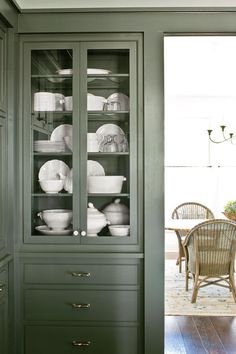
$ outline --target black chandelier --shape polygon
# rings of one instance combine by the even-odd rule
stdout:
[[[222,136],[222,140],[217,140],[219,141],[212,139],[212,135],[211,135],[213,131],[212,129],[207,130],[208,132],[208,136],[211,142],[218,144],[221,143],[228,141],[231,141],[232,144],[236,144],[236,135],[233,134],[235,133],[229,133],[229,134],[227,137],[225,134],[225,130],[226,126],[225,125],[221,125],[220,128],[221,128]],[[233,141],[235,138],[235,143],[233,143]]]

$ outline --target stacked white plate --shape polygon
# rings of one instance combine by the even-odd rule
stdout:
[[[37,152],[65,152],[66,150],[66,145],[64,141],[54,141],[42,140],[38,140],[34,142],[34,151]]]

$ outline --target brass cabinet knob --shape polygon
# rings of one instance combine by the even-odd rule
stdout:
[[[79,231],[75,230],[74,229],[73,234],[74,236],[78,236],[79,235]]]
[[[80,234],[82,236],[86,236],[86,231],[81,231]]]
[[[0,284],[0,291],[1,293],[4,289],[4,284]]]

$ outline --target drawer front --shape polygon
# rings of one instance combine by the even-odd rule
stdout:
[[[100,284],[104,285],[108,284],[113,285],[134,285],[138,283],[138,265],[116,264],[118,265],[110,264],[72,264],[68,265],[54,264],[25,264],[24,269],[24,282],[34,284]]]
[[[8,273],[6,269],[4,269],[0,271],[0,298],[4,297],[4,295],[5,297],[8,291]]]
[[[25,291],[25,307],[25,320],[56,320],[97,321],[137,321],[138,307],[138,291],[128,291],[108,290],[104,291],[96,290],[91,291],[87,290],[47,290],[31,289]]]
[[[96,354],[139,354],[137,341],[138,339],[138,328],[134,327],[72,327],[67,327],[55,326],[51,327],[47,326],[44,327],[40,326],[27,326],[25,329],[25,354],[73,354],[77,353]]]

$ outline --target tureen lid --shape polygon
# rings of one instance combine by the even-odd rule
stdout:
[[[115,199],[113,203],[111,203],[104,208],[103,211],[104,212],[117,212],[128,213],[129,211],[128,207],[125,204],[121,203],[120,204],[120,199],[118,198],[116,199]]]
[[[91,203],[88,203],[87,213],[88,217],[101,218],[105,218],[105,215],[101,212],[97,211],[99,210],[95,208],[93,204],[94,203],[89,202]]]

